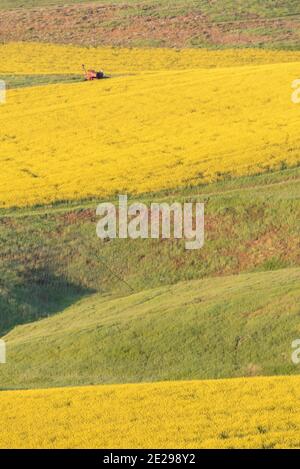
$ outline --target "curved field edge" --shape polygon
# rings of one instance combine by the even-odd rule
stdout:
[[[4,337],[7,344],[7,364],[0,369],[0,387],[8,389],[108,383],[214,378],[254,375],[296,374],[297,370],[291,359],[291,344],[298,336],[300,268],[281,270],[191,281],[144,291],[123,297],[94,295],[81,300],[55,316],[30,324],[17,327]]]
[[[300,377],[268,377],[211,381],[173,382],[57,389],[5,392],[1,392],[0,409],[0,448],[187,448],[300,448]]]

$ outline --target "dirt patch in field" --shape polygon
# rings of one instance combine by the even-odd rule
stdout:
[[[92,209],[83,209],[81,210],[68,212],[64,213],[58,217],[58,219],[62,224],[64,226],[83,223],[88,222],[86,221],[95,223],[96,221],[96,211]]]
[[[238,253],[238,264],[239,270],[245,270],[265,264],[265,268],[269,262],[269,269],[284,267],[284,263],[289,263],[294,261],[298,264],[300,259],[299,248],[299,239],[295,236],[286,236],[285,231],[276,230],[274,229],[262,235],[257,239],[246,243],[244,251]]]
[[[173,47],[248,46],[286,44],[295,44],[299,39],[300,18],[264,19],[252,15],[246,20],[216,23],[212,21],[198,9],[183,14],[161,13],[159,7],[148,9],[137,9],[129,5],[101,5],[92,3],[83,5],[65,6],[44,8],[18,9],[0,12],[0,41],[4,42],[13,41],[35,41],[100,46],[158,46]]]

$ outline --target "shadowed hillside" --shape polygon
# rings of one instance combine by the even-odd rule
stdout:
[[[143,197],[143,201],[148,204],[153,200],[167,202],[197,200],[205,203],[205,246],[201,250],[185,251],[183,240],[118,240],[103,242],[97,238],[95,230],[97,219],[95,212],[98,201],[77,202],[48,208],[0,210],[0,239],[2,247],[0,257],[1,283],[1,334],[15,325],[34,320],[62,310],[69,302],[87,293],[116,294],[121,296],[151,288],[187,280],[249,272],[275,270],[287,267],[299,266],[300,168],[256,176],[231,180],[191,189],[184,189]],[[45,280],[48,276],[52,286],[50,291]]]

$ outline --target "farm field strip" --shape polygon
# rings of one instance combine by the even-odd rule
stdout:
[[[106,197],[121,192],[136,194],[212,182],[227,177],[249,175],[299,164],[300,137],[298,132],[300,120],[298,109],[291,101],[291,83],[300,70],[297,63],[202,70],[163,71],[139,76],[130,76],[97,82],[52,85],[8,91],[7,105],[1,107],[2,130],[0,158],[6,177],[0,184],[0,206],[5,207],[43,204],[63,200],[75,200],[93,197]]]
[[[111,48],[107,47],[101,48],[32,43],[9,43],[0,45],[0,74],[77,74],[81,72],[81,64],[85,63],[88,67],[97,67],[102,68],[108,73],[139,73],[148,71],[183,70],[197,68],[213,68],[232,67],[248,65],[263,65],[267,64],[300,62],[300,51],[272,51],[253,49],[238,50],[234,49],[213,51],[204,49],[179,49]]]
[[[188,448],[300,448],[300,411],[299,407],[300,391],[300,377],[292,377],[250,378],[212,381],[166,382],[147,384],[120,385],[23,391],[2,392],[0,403],[0,448]]]

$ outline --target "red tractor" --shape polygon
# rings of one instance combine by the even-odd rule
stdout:
[[[86,81],[91,81],[106,78],[106,77],[103,71],[88,70],[87,71],[85,66],[83,63],[82,68],[82,69],[84,73],[84,77]]]

